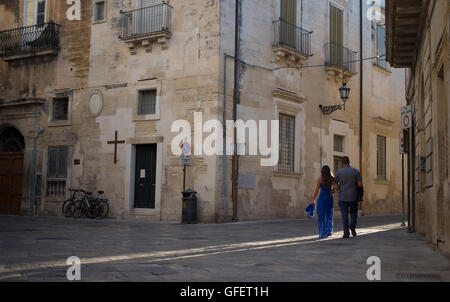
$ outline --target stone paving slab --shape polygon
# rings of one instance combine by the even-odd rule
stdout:
[[[409,234],[405,228],[400,227],[401,218],[397,216],[365,216],[359,218],[358,234],[357,238],[343,239],[339,217],[335,219],[334,234],[331,238],[319,240],[317,234],[317,222],[313,220],[286,220],[213,224],[183,225],[176,223],[133,221],[71,219],[56,217],[24,217],[0,216],[0,281],[67,281],[66,274],[68,267],[65,260],[72,255],[81,258],[81,281],[177,281],[184,282],[207,281],[277,282],[320,281],[366,281],[367,258],[375,255],[381,259],[381,281],[450,281],[450,260],[431,247],[418,234]]]

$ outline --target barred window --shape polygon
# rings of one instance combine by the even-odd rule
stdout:
[[[55,120],[68,120],[68,111],[69,101],[68,97],[63,97],[65,98],[57,98],[53,99],[53,114],[52,119]]]
[[[106,6],[105,5],[105,1],[97,0],[94,4],[94,22],[97,22],[104,21],[106,16],[105,15],[105,10]]]
[[[279,113],[279,160],[278,167],[279,171],[284,172],[294,172],[295,150],[295,116]]]
[[[48,178],[67,178],[67,163],[68,149],[66,145],[61,147],[49,147],[48,152],[48,170],[47,172]]]
[[[344,152],[344,141],[345,137],[340,135],[334,135],[334,141],[333,150],[337,152]]]
[[[386,179],[386,138],[387,137],[378,135],[377,138],[377,178],[384,179]]]
[[[152,90],[139,91],[138,112],[139,115],[143,115],[154,114],[156,113],[156,89],[152,89]]]

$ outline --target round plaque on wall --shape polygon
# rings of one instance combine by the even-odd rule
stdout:
[[[96,117],[100,115],[102,111],[103,107],[103,96],[101,92],[97,90],[93,92],[92,92],[89,99],[89,105],[88,103],[89,109],[89,111],[92,117]]]

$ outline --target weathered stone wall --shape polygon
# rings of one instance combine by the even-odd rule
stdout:
[[[407,95],[413,107],[414,121],[415,159],[410,152],[411,168],[414,161],[414,170],[412,170],[411,181],[415,186],[411,188],[411,224],[413,229],[425,237],[428,241],[446,254],[450,256],[450,197],[449,193],[450,181],[448,174],[450,157],[450,139],[450,117],[449,106],[450,102],[448,89],[450,76],[449,68],[450,48],[449,42],[450,32],[450,4],[446,1],[430,1],[428,9],[417,58],[414,69],[411,69],[407,86]],[[427,162],[426,157],[431,153],[431,157]]]
[[[348,155],[354,167],[359,168],[359,74],[353,76],[348,84],[351,88],[351,94],[345,111],[336,112],[329,116],[322,116],[319,105],[332,105],[340,103],[338,89],[342,83],[326,72],[324,45],[328,40],[328,1],[298,1],[297,25],[314,32],[312,36],[312,56],[304,63],[305,67],[300,69],[281,69],[272,71],[246,66],[241,69],[240,104],[237,111],[238,119],[249,120],[277,119],[278,98],[273,94],[274,89],[282,88],[305,100],[299,105],[292,105],[292,109],[297,118],[296,166],[295,173],[277,173],[277,167],[264,168],[259,166],[259,157],[240,156],[239,174],[256,175],[256,187],[252,189],[239,189],[238,217],[242,219],[258,219],[284,217],[305,217],[304,208],[312,199],[321,164],[320,148],[323,147],[322,164],[334,168],[333,155]],[[404,70],[385,70],[373,66],[374,59],[364,60],[364,120],[362,173],[366,195],[363,209],[366,214],[388,214],[401,212],[401,160],[398,149],[400,126],[400,108],[404,103]],[[282,66],[285,62],[277,63],[272,46],[274,37],[272,20],[278,18],[278,1],[248,1],[241,1],[241,32],[240,37],[241,59],[248,63],[271,69]],[[359,1],[335,1],[339,5],[345,7],[344,20],[344,46],[359,52]],[[227,1],[222,1],[221,18],[222,43],[220,52],[234,55],[234,6]],[[376,134],[387,136],[387,180],[377,180],[376,169]],[[375,56],[376,38],[374,34],[374,25],[370,20],[364,19],[364,59]],[[233,60],[228,61],[227,86],[228,110],[232,110]],[[333,152],[333,134],[346,135],[344,154]],[[230,162],[227,171],[232,171]],[[359,63],[355,63],[357,68],[359,73]],[[231,118],[231,111],[226,114]]]

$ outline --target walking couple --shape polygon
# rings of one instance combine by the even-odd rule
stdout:
[[[317,180],[317,184],[312,205],[315,204],[318,221],[319,238],[326,238],[332,235],[333,231],[333,213],[334,199],[332,194],[336,191],[339,191],[339,206],[341,211],[344,234],[343,238],[349,238],[351,230],[352,236],[356,236],[356,229],[358,209],[358,201],[362,201],[363,190],[360,172],[356,169],[350,166],[350,161],[348,157],[343,157],[343,168],[339,169],[334,178],[331,174],[329,166],[323,166],[321,173],[321,177]],[[350,211],[350,223],[348,217]],[[319,197],[317,197],[320,191]]]

